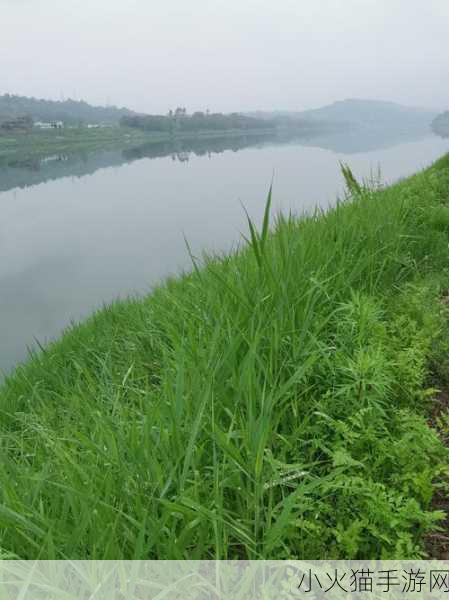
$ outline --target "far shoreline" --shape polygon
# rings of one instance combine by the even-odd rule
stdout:
[[[201,131],[179,133],[174,134],[162,132],[146,132],[134,129],[117,126],[91,128],[57,129],[49,131],[34,131],[0,136],[0,162],[17,157],[30,159],[42,157],[57,152],[89,151],[126,148],[130,146],[190,139],[214,139],[218,138],[247,137],[257,135],[272,135],[278,132],[278,128],[271,128],[256,130],[235,129],[231,130]]]

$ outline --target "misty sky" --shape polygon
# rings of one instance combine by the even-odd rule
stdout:
[[[348,97],[387,99],[414,105],[449,109],[449,0],[73,0],[0,0],[0,91],[47,98],[73,97],[94,103],[124,105],[140,111],[165,113],[169,108],[183,105],[190,111],[205,109],[224,111],[260,109],[295,109],[310,108]]]

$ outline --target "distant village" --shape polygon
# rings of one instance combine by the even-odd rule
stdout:
[[[41,121],[34,121],[30,116],[26,115],[5,120],[0,123],[0,134],[3,133],[30,132],[34,130],[55,130],[66,128],[74,129],[75,128],[83,127],[91,129],[92,128],[109,127],[109,124],[101,123],[80,123],[76,125],[71,124],[67,124],[60,120],[55,120],[47,122]]]

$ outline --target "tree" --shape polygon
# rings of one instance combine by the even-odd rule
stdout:
[[[33,119],[28,115],[24,115],[12,119],[6,120],[0,125],[0,129],[4,132],[8,132],[19,131],[23,132],[30,131],[33,126]]]

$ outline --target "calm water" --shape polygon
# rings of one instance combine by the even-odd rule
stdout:
[[[326,208],[343,188],[337,161],[345,160],[359,178],[367,176],[380,165],[384,181],[388,182],[412,173],[449,151],[449,142],[427,132],[408,134],[390,133],[363,136],[354,134],[295,140],[272,138],[204,141],[175,147],[165,144],[90,155],[50,156],[36,163],[4,163],[0,168],[0,371],[6,372],[27,355],[27,348],[53,338],[69,323],[80,319],[105,302],[131,294],[147,292],[156,281],[189,266],[183,235],[187,237],[195,253],[205,249],[213,251],[225,250],[238,243],[246,224],[241,202],[256,220],[260,221],[269,184],[274,172],[274,209],[301,211],[319,205]]]

